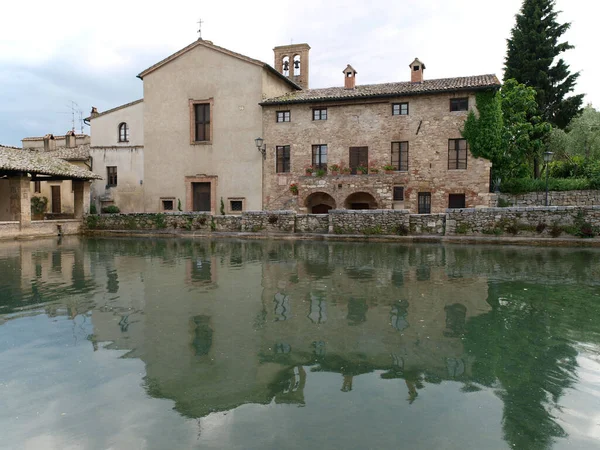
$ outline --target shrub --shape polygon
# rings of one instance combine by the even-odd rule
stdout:
[[[586,222],[584,222],[579,225],[577,230],[575,234],[576,236],[586,238],[590,238],[595,237],[596,233],[594,229],[590,223]]]
[[[520,194],[531,192],[541,192],[545,191],[546,187],[545,179],[533,179],[528,178],[524,179],[515,179],[504,182],[501,189],[503,193]],[[548,182],[548,189],[551,191],[557,191],[580,190],[591,189],[591,180],[584,178],[569,178],[565,179],[557,178],[550,178]]]
[[[221,196],[220,203],[220,213],[221,215],[225,215],[225,207],[224,202],[222,197]]]
[[[97,214],[97,209],[95,204],[93,202],[90,206],[90,207],[89,213],[91,214],[95,214],[93,215]]]
[[[155,219],[154,221],[157,229],[163,229],[167,227],[166,217],[165,214],[160,213],[156,214]]]
[[[470,229],[470,228],[466,223],[462,223],[456,226],[456,233],[459,234],[467,234]]]
[[[212,232],[216,231],[216,224],[214,219],[215,218],[211,216],[211,220],[210,227]],[[206,218],[202,218],[204,219],[204,223],[206,223]]]
[[[550,229],[550,234],[553,238],[557,238],[558,237],[562,234],[563,230],[558,224],[557,222],[553,223]]]
[[[31,197],[31,212],[35,214],[43,214],[46,210],[48,202],[48,201],[47,197],[41,197],[33,196],[35,197]]]
[[[377,225],[373,227],[368,227],[363,229],[362,233],[366,235],[379,235],[383,234],[383,231],[380,225]]]
[[[537,224],[536,229],[535,227],[536,232],[540,234],[544,232],[547,227],[547,224],[542,222],[541,222]]]
[[[512,206],[512,203],[509,201],[503,198],[498,198],[498,207],[503,207],[501,208],[508,207]]]
[[[508,233],[512,234],[513,236],[518,234],[519,230],[518,226],[516,224],[512,223],[508,225],[507,225],[505,229]]]
[[[410,230],[409,229],[406,225],[402,224],[400,224],[395,227],[395,234],[399,235],[400,236],[406,236],[408,235]]]
[[[120,213],[120,209],[115,205],[108,205],[110,206],[106,206],[101,209],[101,212],[105,214],[116,214]]]
[[[326,175],[326,170],[321,168],[318,168],[315,172],[316,176],[318,177],[322,177]]]
[[[177,205],[177,209],[180,213],[182,210],[182,208],[181,201],[178,197],[177,203],[178,201]]]

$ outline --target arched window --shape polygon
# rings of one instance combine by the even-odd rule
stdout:
[[[282,59],[282,74],[286,76],[289,76],[290,66],[290,60],[289,56],[284,56]]]
[[[293,59],[294,69],[294,75],[297,76],[301,75],[301,62],[300,55],[295,55]]]
[[[119,124],[119,142],[128,142],[128,127],[127,123],[124,122]]]

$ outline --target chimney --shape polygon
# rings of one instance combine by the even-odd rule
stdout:
[[[99,114],[97,108],[92,106],[91,113],[90,112],[90,117],[93,118],[97,117]]]
[[[357,72],[355,70],[352,66],[348,64],[346,68],[343,72],[345,75],[345,81],[344,85],[345,89],[354,89],[355,87],[355,81]]]
[[[411,83],[422,83],[424,79],[423,71],[426,67],[418,58],[414,58],[416,59],[408,66],[411,68]]]
[[[72,130],[71,130],[65,134],[65,144],[67,148],[72,148],[76,147],[76,136],[74,131]]]
[[[48,134],[43,137],[44,146],[44,152],[53,151],[56,149],[56,144],[54,136],[52,134]]]

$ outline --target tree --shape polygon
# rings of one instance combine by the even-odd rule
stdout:
[[[570,123],[567,129],[568,145],[567,152],[571,155],[576,155],[583,156],[586,162],[591,159],[600,160],[600,111],[595,110],[591,105],[587,105],[581,114],[573,119]]]
[[[520,13],[516,17],[516,23],[511,32],[511,37],[507,40],[508,48],[505,64],[505,79],[514,78],[520,83],[533,87],[536,91],[536,98],[540,114],[543,119],[560,128],[564,128],[581,110],[583,94],[566,97],[574,88],[580,72],[570,73],[569,67],[559,55],[574,47],[567,42],[559,42],[560,37],[570,28],[570,23],[560,24],[556,21],[558,13],[554,11],[555,0],[524,0]]]
[[[484,157],[492,162],[492,178],[504,180],[526,176],[533,168],[537,168],[544,146],[544,140],[552,128],[539,117],[535,90],[513,80],[507,80],[499,92],[481,92],[476,95],[477,114],[471,111],[466,120],[462,134],[468,141],[471,153],[476,157]]]

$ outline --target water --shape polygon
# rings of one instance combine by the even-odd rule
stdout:
[[[15,449],[307,449],[385,449],[599,449],[600,443],[600,252],[596,250],[507,247],[374,244],[271,241],[267,242],[72,238],[60,240],[0,243],[0,448]]]

